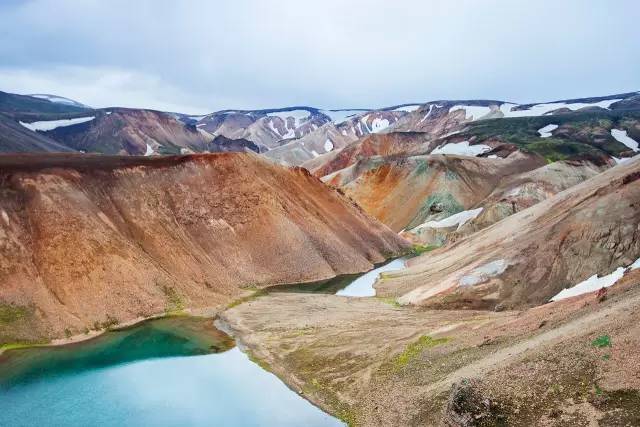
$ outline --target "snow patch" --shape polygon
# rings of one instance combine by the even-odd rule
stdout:
[[[554,124],[550,124],[541,128],[537,131],[543,139],[544,138],[551,137],[552,135],[552,131],[558,128],[558,125]]]
[[[421,104],[416,104],[412,105],[409,105],[398,107],[392,110],[393,111],[402,111],[410,113],[420,108],[421,106]]]
[[[334,146],[333,142],[329,139],[327,139],[324,144],[324,148],[325,152],[330,152],[332,149],[333,151]]]
[[[492,261],[473,270],[467,275],[463,276],[459,281],[459,287],[464,287],[473,286],[485,282],[490,278],[501,274],[505,271],[509,264],[503,259]]]
[[[478,120],[487,115],[491,112],[490,108],[486,106],[457,105],[455,105],[449,109],[449,112],[453,112],[459,110],[465,110],[466,118],[468,120]]]
[[[389,120],[385,119],[383,119],[375,118],[372,123],[371,128],[371,132],[374,133],[378,133],[387,128],[390,124]]]
[[[267,116],[274,117],[280,117],[286,124],[287,118],[291,117],[295,119],[296,127],[297,127],[299,121],[306,121],[310,117],[311,113],[306,110],[290,110],[286,111],[267,113]]]
[[[87,122],[95,119],[95,116],[91,116],[89,117],[85,117],[69,119],[58,120],[42,121],[38,121],[30,123],[26,123],[21,121],[19,123],[23,126],[31,130],[36,131],[48,131],[53,130],[60,127],[65,127]]]
[[[67,98],[59,96],[54,95],[40,94],[33,94],[28,96],[40,99],[44,99],[54,103],[56,103],[74,106],[81,107],[86,107],[82,104]]]
[[[9,217],[6,211],[4,209],[1,211],[1,215],[3,220],[8,227],[9,224]]]
[[[419,124],[423,123],[431,114],[434,106],[433,104],[430,104],[429,109],[427,113],[418,123]]]
[[[457,231],[467,222],[475,218],[482,212],[483,208],[481,207],[476,209],[463,211],[452,215],[448,217],[438,221],[429,221],[422,224],[414,228],[416,230],[423,228],[441,228],[452,227],[457,225]]]
[[[612,100],[606,100],[593,103],[566,103],[562,102],[537,104],[530,107],[524,110],[518,110],[512,111],[511,109],[517,106],[517,104],[507,103],[501,104],[500,109],[504,116],[505,117],[518,117],[539,116],[544,115],[552,111],[563,108],[569,109],[573,111],[587,107],[598,107],[608,109],[610,105],[621,100],[622,99],[614,99]]]
[[[635,152],[639,152],[639,146],[638,142],[628,136],[626,130],[612,129],[611,132],[612,137],[634,151]]]
[[[314,150],[311,151],[311,152],[314,157],[318,157],[321,155],[318,153]]]
[[[145,156],[149,156],[154,154],[154,150],[151,146],[151,145],[147,143],[146,146],[146,151],[144,155]]]
[[[640,257],[638,259],[627,267],[619,267],[610,274],[600,277],[596,274],[581,282],[572,287],[564,289],[552,298],[550,301],[557,301],[571,297],[587,293],[596,291],[602,288],[609,287],[615,284],[619,279],[623,277],[626,270],[628,269],[632,270],[640,268]]]
[[[469,141],[463,141],[456,143],[448,143],[442,146],[437,148],[430,153],[433,154],[449,154],[471,156],[477,156],[483,153],[491,150],[491,147],[483,144],[469,145]]]
[[[362,112],[358,110],[321,110],[322,113],[330,117],[331,121],[336,125],[342,123],[348,119],[353,117]]]

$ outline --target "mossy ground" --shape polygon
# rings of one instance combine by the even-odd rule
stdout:
[[[602,110],[589,112],[577,112],[545,116],[482,120],[471,124],[469,129],[462,134],[469,137],[475,136],[478,142],[496,138],[508,143],[514,144],[525,150],[539,154],[546,158],[550,162],[566,159],[576,155],[601,152],[613,156],[619,156],[623,151],[628,151],[628,147],[613,138],[609,133],[612,128],[634,129],[633,125],[640,121],[640,112],[634,111],[613,111]],[[560,135],[542,139],[537,130],[549,124],[554,124],[567,127],[567,131]]]

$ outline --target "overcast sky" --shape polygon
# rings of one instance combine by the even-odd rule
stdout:
[[[640,0],[535,0],[441,0],[325,0],[312,2],[300,0],[167,1],[159,0],[0,0],[0,90],[19,93],[51,93],[67,96],[95,107],[124,106],[197,113],[229,108],[261,108],[309,104],[320,108],[373,107],[439,99],[494,99],[528,102],[601,95],[640,90]]]

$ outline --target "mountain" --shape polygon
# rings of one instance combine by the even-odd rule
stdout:
[[[44,135],[34,132],[27,128],[21,125],[11,118],[0,113],[0,153],[40,152],[70,152],[74,150],[53,140]]]
[[[257,144],[245,139],[234,139],[226,138],[225,136],[219,135],[214,138],[209,145],[209,150],[212,152],[227,152],[231,151],[233,152],[252,151],[257,153],[261,152]]]
[[[178,154],[185,150],[196,152],[207,151],[209,143],[212,138],[200,132],[193,125],[186,125],[175,118],[172,114],[150,110],[113,108],[106,110],[94,110],[92,114],[86,117],[80,122],[54,123],[54,128],[44,128],[42,132],[53,139],[79,151],[109,154],[149,155],[154,154]],[[40,128],[47,126],[48,122],[38,122]]]
[[[28,96],[32,97],[46,100],[53,103],[67,105],[85,109],[91,109],[91,107],[74,100],[56,95],[46,94],[29,94]]]
[[[32,341],[64,336],[65,330],[78,334],[116,319],[121,322],[184,308],[222,307],[246,293],[242,288],[325,279],[341,274],[365,271],[377,263],[408,250],[408,243],[303,169],[280,167],[250,153],[224,153],[203,155],[148,157],[120,157],[72,154],[0,156],[0,283],[0,308],[21,313],[14,321],[0,321],[0,343]]]
[[[410,268],[400,273],[387,276],[377,287],[382,295],[398,295],[400,303],[456,308],[460,307],[493,308],[498,305],[509,308],[544,304],[566,287],[570,287],[596,274],[605,275],[622,266],[627,267],[640,257],[640,157],[599,174],[504,219],[483,230],[457,241],[444,250],[436,251],[410,262]]]
[[[18,95],[0,91],[0,112],[15,119],[29,119],[33,117],[43,117],[69,113],[81,113],[90,109],[72,104],[52,102],[48,100],[26,95]]]

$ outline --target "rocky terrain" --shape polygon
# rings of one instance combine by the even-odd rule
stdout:
[[[260,110],[225,110],[201,116],[126,108],[95,109],[53,94],[26,96],[0,93],[0,152],[81,151],[120,156],[81,154],[15,154],[0,157],[0,344],[48,342],[51,338],[72,337],[154,316],[180,312],[216,314],[218,327],[231,333],[257,363],[279,376],[296,392],[351,425],[544,426],[640,426],[640,360],[638,356],[640,296],[640,93],[633,93],[520,105],[497,100],[443,100],[364,110],[326,110],[305,106]],[[302,292],[297,283],[316,289],[333,276],[344,282],[384,260],[411,252],[405,269],[382,273],[375,285],[376,296],[362,298]],[[244,153],[189,154],[240,150]]]
[[[583,164],[583,173],[593,176],[446,247],[411,259],[406,270],[384,273],[376,284],[377,297],[360,298],[287,292],[266,294],[223,312],[220,321],[262,365],[284,379],[290,387],[350,425],[543,426],[622,426],[640,423],[640,361],[636,349],[639,342],[640,272],[640,220],[637,205],[640,201],[640,157],[600,173],[588,171]],[[548,303],[555,294],[596,274],[603,278],[615,275],[613,286]],[[545,166],[512,179],[522,182],[544,182]],[[556,167],[566,172],[571,165],[554,163],[546,168]]]
[[[0,284],[0,343],[38,342],[110,326],[115,323],[188,308],[222,307],[250,290],[266,285],[311,281],[364,271],[389,257],[406,252],[408,243],[303,169],[286,169],[250,154],[226,153],[175,157],[114,157],[79,155],[20,155],[0,157]]]
[[[608,297],[600,302],[593,293],[522,311],[437,310],[394,305],[381,298],[349,298],[332,295],[270,294],[225,311],[221,319],[260,364],[280,376],[294,390],[351,425],[366,426],[499,426],[614,426],[637,425],[640,420],[640,361],[637,350],[640,334],[640,269],[628,272],[610,291]]]
[[[411,261],[409,268],[398,274],[389,274],[377,286],[378,294],[399,296],[398,301],[404,304],[416,304],[446,308],[521,308],[545,303],[564,288],[573,286],[595,274],[602,275],[608,274],[620,267],[627,267],[640,257],[640,156],[626,163],[610,169],[528,208],[518,212],[482,230],[452,244],[445,250],[435,251]]]

